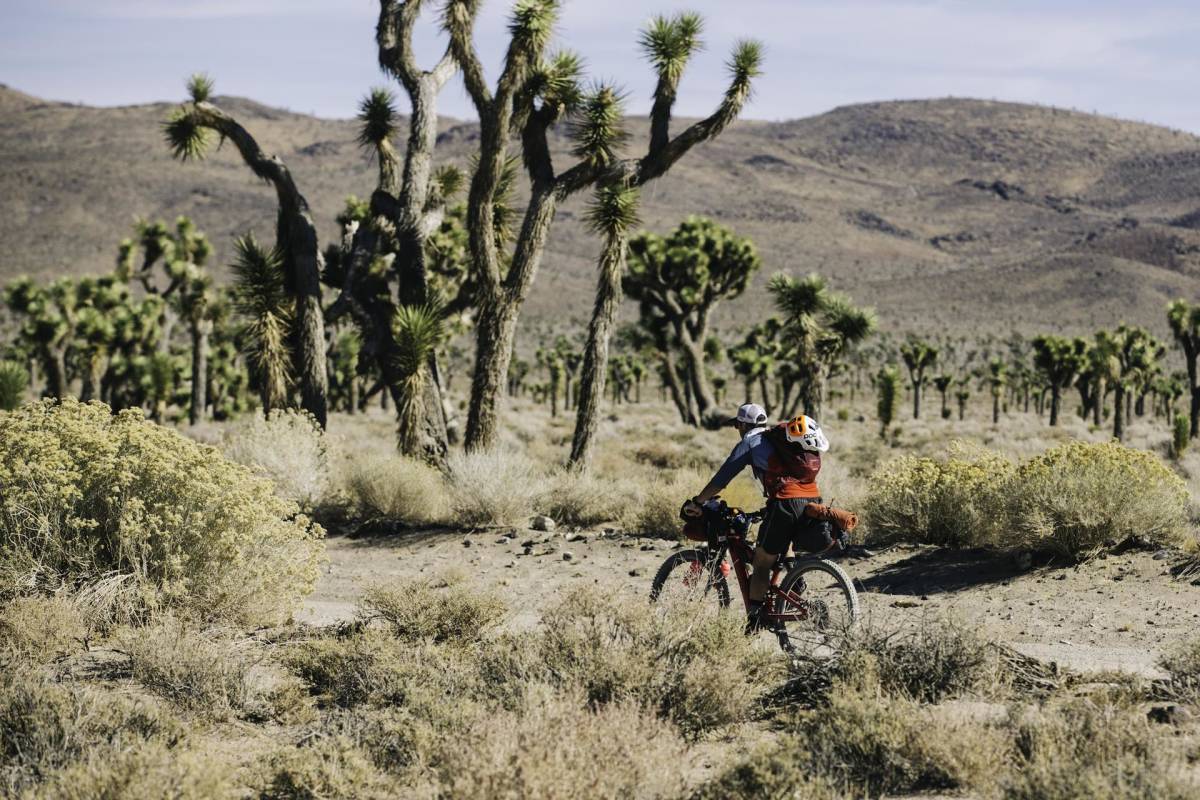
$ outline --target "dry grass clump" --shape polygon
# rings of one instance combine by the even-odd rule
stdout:
[[[531,691],[518,709],[483,718],[464,740],[444,743],[437,770],[444,796],[472,800],[491,800],[495,798],[596,798],[600,800],[635,800],[678,797],[684,788],[684,745],[671,726],[629,702],[620,702],[589,710],[580,696],[542,688]]]
[[[123,750],[153,741],[173,750],[182,739],[184,731],[182,724],[158,705],[118,693],[54,683],[32,669],[7,669],[0,673],[0,788],[7,797],[17,795],[24,788],[44,780],[57,770],[88,759],[106,758]]]
[[[135,744],[128,749],[94,751],[90,756],[55,773],[30,796],[39,800],[117,800],[125,798],[143,800],[211,800],[215,798],[235,798],[243,795],[234,784],[232,771],[227,765],[217,762],[209,755],[167,746],[159,741]]]
[[[257,796],[265,800],[315,800],[319,798],[384,798],[396,796],[383,774],[374,766],[366,754],[342,737],[320,738],[305,746],[282,749],[265,759],[262,768],[264,774],[263,785]]]
[[[1001,545],[1052,552],[1071,559],[1088,558],[1103,549],[1136,534],[1156,543],[1180,545],[1188,538],[1188,491],[1185,483],[1153,454],[1125,447],[1115,442],[1096,444],[1069,441],[1023,463],[1014,475],[1009,529],[1013,538],[1001,538]]]
[[[759,748],[748,757],[736,763],[714,778],[700,785],[692,794],[690,800],[756,800],[792,798],[807,800],[843,800],[847,795],[837,788],[829,778],[823,775],[813,774],[807,762],[797,757],[794,748],[802,744],[787,738],[784,743]]]
[[[222,719],[245,709],[253,695],[250,678],[252,662],[246,647],[233,642],[225,632],[194,630],[179,620],[167,616],[145,627],[129,631],[121,637],[123,650],[129,654],[132,678],[182,709]]]
[[[1200,702],[1200,638],[1194,638],[1177,643],[1160,658],[1158,665],[1170,674],[1171,687],[1173,691],[1192,702]]]
[[[312,509],[325,499],[330,485],[329,459],[324,434],[314,419],[305,412],[292,409],[279,409],[264,417],[256,413],[234,422],[225,432],[220,447],[228,459],[249,467],[273,482],[276,491],[281,498],[295,502],[307,509]]]
[[[361,602],[361,616],[366,619],[379,619],[385,622],[394,637],[408,641],[431,640],[435,642],[464,642],[477,641],[501,623],[507,610],[502,598],[485,590],[476,591],[469,585],[453,585],[440,588],[431,581],[418,581],[401,588],[374,586],[367,589]]]
[[[525,526],[534,513],[535,503],[542,486],[541,477],[535,464],[525,456],[496,449],[487,452],[452,455],[449,462],[450,473],[448,483],[451,523],[466,527]]]
[[[955,547],[988,546],[1048,552],[1074,560],[1085,559],[1133,534],[1166,544],[1184,545],[1191,539],[1187,531],[1187,490],[1185,484],[1154,455],[1115,444],[1068,441],[1014,466],[996,453],[953,446],[947,460],[904,457],[883,466],[872,477],[864,511],[870,542],[881,544],[904,541]]]
[[[560,524],[572,527],[589,527],[618,519],[628,508],[639,506],[642,501],[640,487],[631,480],[609,479],[599,476],[595,471],[581,472],[570,470],[558,470],[549,475],[543,482],[544,489],[536,501],[536,511],[550,517]]]
[[[687,736],[747,719],[756,712],[759,700],[769,683],[783,673],[779,656],[755,647],[753,641],[742,634],[743,621],[737,614],[721,612],[697,602],[678,608],[662,608],[640,603],[632,603],[589,589],[574,592],[549,611],[532,647],[537,664],[555,684],[581,687],[591,704],[635,700],[677,724]]]
[[[17,597],[0,606],[0,650],[16,654],[37,662],[45,662],[78,649],[88,632],[82,615],[77,605],[71,598],[61,595]]]
[[[138,603],[145,609],[170,606],[200,617],[250,623],[277,621],[290,615],[291,607],[315,585],[323,531],[298,514],[296,505],[275,497],[271,484],[221,456],[219,452],[145,420],[138,409],[113,414],[107,406],[66,401],[34,403],[0,416],[0,595],[28,594],[32,590],[128,580],[132,587],[119,592],[123,603]],[[123,616],[135,616],[138,609],[124,609]]]
[[[449,508],[449,501],[443,477],[437,470],[417,460],[396,455],[368,457],[349,461],[346,467],[345,483],[351,502],[359,515],[367,517],[383,517],[411,524],[435,524],[445,521]]]
[[[1196,797],[1196,786],[1178,767],[1185,761],[1178,745],[1170,738],[1157,733],[1138,708],[1084,698],[1072,700],[1059,706],[1014,712],[1009,733],[1015,746],[1014,764],[998,783],[998,795],[1005,800],[1113,800],[1134,798],[1172,800]]]

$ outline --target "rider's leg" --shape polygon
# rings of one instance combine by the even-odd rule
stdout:
[[[769,582],[771,570],[779,555],[770,553],[760,544],[755,550],[753,560],[753,571],[750,579],[749,596],[751,602],[761,604],[764,599]]]

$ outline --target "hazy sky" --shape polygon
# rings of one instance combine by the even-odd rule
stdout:
[[[1200,0],[566,0],[557,44],[583,53],[594,76],[617,81],[630,92],[630,111],[645,113],[651,77],[635,46],[635,33],[653,13],[690,9],[706,16],[706,45],[685,76],[678,109],[689,116],[707,113],[722,91],[725,59],[735,39],[752,35],[767,46],[766,71],[745,116],[775,120],[811,115],[839,105],[875,100],[964,96],[1033,102],[1100,112],[1200,132]],[[0,81],[29,93],[54,99],[108,105],[180,99],[187,74],[206,70],[216,79],[218,93],[245,95],[269,104],[331,117],[352,116],[359,99],[370,86],[388,84],[376,66],[373,39],[377,4],[371,0],[0,0]],[[504,43],[504,20],[512,0],[487,0],[477,34],[489,66],[498,65]],[[426,65],[431,65],[445,45],[428,11],[418,45]],[[441,113],[462,117],[472,116],[465,92],[457,81],[442,95]]]

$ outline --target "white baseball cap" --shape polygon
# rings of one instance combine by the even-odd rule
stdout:
[[[755,425],[761,425],[766,423],[768,419],[768,415],[763,407],[757,404],[751,403],[740,405],[735,417],[728,420],[726,424],[731,424],[739,423]]]

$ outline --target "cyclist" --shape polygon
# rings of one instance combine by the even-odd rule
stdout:
[[[762,484],[767,501],[766,513],[757,540],[749,589],[750,608],[747,632],[759,629],[770,572],[776,561],[793,544],[811,553],[824,552],[834,543],[832,526],[828,521],[807,516],[804,512],[806,504],[822,502],[815,478],[821,467],[821,453],[828,451],[829,443],[815,420],[803,415],[781,425],[784,436],[769,436],[768,416],[758,404],[746,403],[728,423],[738,430],[740,440],[724,463],[701,492],[684,504],[683,514],[694,517],[702,515],[701,505],[716,496],[747,466],[751,467],[755,476]],[[787,452],[770,439],[786,438]]]

